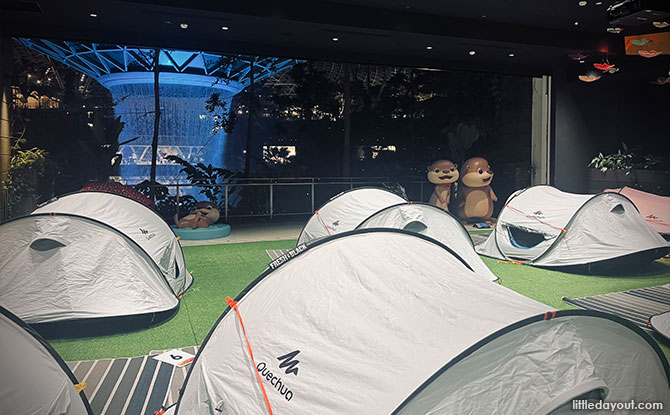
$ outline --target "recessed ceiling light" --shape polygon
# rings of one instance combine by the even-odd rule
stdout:
[[[487,15],[482,15],[481,17],[482,19],[486,19],[487,17]]]
[[[469,55],[473,56],[477,53],[476,52],[475,50],[471,50],[470,52],[469,50]]]
[[[513,57],[516,55],[513,53],[509,53],[508,55],[509,57]]]
[[[427,51],[428,50],[432,50],[434,48],[431,46],[426,46]]]
[[[99,16],[95,13],[91,13],[88,15],[92,18],[96,18]]]
[[[186,29],[190,26],[187,23],[183,22],[181,23],[180,24],[180,28],[182,29]]]
[[[331,40],[334,42],[338,42],[339,40],[339,38],[335,37],[334,36]]]
[[[229,27],[225,26],[222,26],[221,29],[225,31],[229,30]]]
[[[594,5],[599,6],[603,4],[602,1],[598,1],[594,3],[596,4]]]
[[[584,64],[586,62],[584,60],[580,60],[579,62],[580,64]]]
[[[172,21],[170,20],[164,20],[164,24],[171,25],[172,23]]]
[[[581,0],[583,1],[579,1],[578,4],[579,6],[583,7],[587,5],[587,1]]]
[[[578,20],[577,22],[576,20],[574,23],[574,26],[578,26],[579,24]]]

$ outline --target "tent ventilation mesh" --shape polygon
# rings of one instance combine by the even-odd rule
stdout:
[[[57,248],[63,247],[66,245],[59,241],[53,239],[45,238],[35,239],[30,245],[30,248],[42,252],[51,250]]]
[[[624,207],[620,204],[615,205],[610,211],[612,213],[619,214],[619,215],[624,213],[625,212]]]
[[[415,220],[410,222],[405,225],[403,229],[409,231],[419,233],[427,229],[427,225],[420,221]]]
[[[529,249],[545,241],[545,236],[541,233],[532,232],[524,229],[512,226],[507,226],[509,237],[511,242],[516,248],[525,249]]]

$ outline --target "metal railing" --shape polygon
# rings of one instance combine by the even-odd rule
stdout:
[[[211,185],[173,184],[155,186],[168,188],[170,195],[176,196],[177,206],[187,193],[197,199],[200,191],[207,188],[214,192],[224,200],[219,200],[223,218],[226,222],[230,218],[257,217],[266,217],[273,218],[278,216],[309,215],[329,199],[345,190],[368,186],[388,188],[393,191],[396,185],[402,186],[409,200],[426,200],[424,191],[433,189],[424,177],[406,177],[402,178],[384,177],[297,177],[295,178],[263,178],[235,179],[229,182]]]

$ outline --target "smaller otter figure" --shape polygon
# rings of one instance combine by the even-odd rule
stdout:
[[[218,221],[220,215],[216,205],[210,202],[197,202],[188,215],[180,219],[176,213],[174,216],[174,221],[178,228],[206,228]]]
[[[451,185],[458,180],[459,176],[458,166],[449,160],[438,160],[428,167],[427,177],[430,182],[436,185],[428,203],[448,211],[448,205],[450,201],[451,193]]]
[[[493,213],[493,202],[498,200],[490,185],[493,176],[493,172],[487,160],[480,157],[476,157],[467,160],[462,166],[460,175],[461,179],[457,201],[457,214],[463,219],[469,221],[477,221],[490,219]]]

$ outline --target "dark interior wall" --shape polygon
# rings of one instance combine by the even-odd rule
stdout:
[[[587,167],[592,158],[600,152],[604,154],[615,153],[622,147],[622,141],[639,155],[650,154],[668,157],[670,150],[670,129],[667,122],[670,117],[670,85],[656,86],[645,80],[617,78],[618,74],[604,76],[601,80],[591,83],[580,82],[574,73],[562,70],[554,72],[552,93],[554,105],[553,120],[553,185],[562,190],[572,192],[586,192],[588,172]]]

